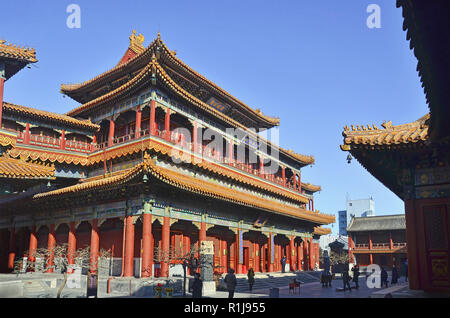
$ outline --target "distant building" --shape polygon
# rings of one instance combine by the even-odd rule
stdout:
[[[348,241],[350,262],[355,262],[362,266],[373,264],[391,267],[394,263],[398,266],[402,265],[406,259],[406,226],[404,213],[396,215],[389,215],[369,217],[353,217],[346,231],[349,233]]]
[[[346,210],[338,211],[338,215],[339,233],[341,235],[347,235],[347,228],[352,217],[352,216],[359,217],[364,217],[375,216],[375,203],[371,196],[369,199],[347,200],[346,203]]]
[[[325,250],[330,251],[330,247],[329,244],[337,240],[339,241],[346,242],[348,241],[348,237],[337,234],[327,234],[329,235],[324,235],[320,236],[319,243],[319,247],[323,250]]]

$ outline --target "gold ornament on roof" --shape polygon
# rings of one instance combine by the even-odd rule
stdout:
[[[132,34],[129,38],[130,40],[130,48],[134,49],[141,50],[144,48],[143,44],[144,40],[144,36],[142,34],[136,35],[136,31],[134,30],[133,29]]]

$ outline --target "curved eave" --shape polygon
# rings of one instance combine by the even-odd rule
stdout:
[[[314,227],[314,232],[312,232],[316,235],[324,235],[331,234],[331,229],[329,228],[318,227]]]
[[[227,98],[229,101],[243,109],[248,113],[257,118],[262,122],[271,127],[275,126],[279,126],[280,122],[279,118],[272,117],[264,115],[256,110],[247,105],[205,77],[191,68],[181,60],[170,50],[168,48],[165,43],[161,40],[163,51],[168,58],[177,65],[181,67],[188,73],[193,77],[199,80],[203,84],[211,89],[220,96]]]
[[[302,189],[304,189],[313,193],[317,192],[322,190],[321,186],[310,184],[312,183],[302,183],[301,185]]]
[[[166,184],[194,193],[237,204],[251,207],[281,214],[319,224],[329,224],[334,222],[334,216],[320,214],[316,212],[309,212],[303,209],[289,206],[267,199],[219,185],[208,181],[202,180],[164,168],[156,166],[154,162],[149,159],[145,159],[142,163],[119,175],[107,178],[79,184],[61,189],[35,195],[33,199],[38,200],[42,199],[47,200],[51,198],[83,192],[88,192],[94,190],[108,189],[110,187],[118,187],[132,180],[136,177],[145,173],[149,173],[152,177],[157,179]]]
[[[144,85],[145,80],[153,73],[154,73],[163,85],[178,96],[190,103],[209,113],[213,116],[219,118],[232,127],[238,127],[255,137],[262,139],[261,137],[240,123],[225,115],[215,109],[189,93],[180,86],[171,78],[160,64],[154,59],[150,63],[145,66],[134,78],[121,86],[106,94],[80,106],[67,113],[66,115],[75,116],[94,107],[98,107],[104,103],[110,102],[116,99],[122,98],[133,90],[136,90],[140,87],[136,85]],[[280,152],[303,165],[314,164],[314,157],[298,154],[290,150],[286,150],[280,147]],[[269,146],[277,147],[266,140],[265,140]]]
[[[36,164],[17,159],[9,158],[11,157],[2,156],[0,159],[0,178],[13,179],[25,179],[29,180],[48,179],[55,179],[54,174],[55,170],[54,167],[40,164]]]
[[[93,88],[106,82],[117,74],[122,72],[125,68],[143,64],[150,62],[153,53],[156,46],[161,45],[163,55],[180,67],[193,77],[214,91],[214,92],[230,101],[252,116],[254,120],[258,121],[268,128],[276,126],[279,126],[280,122],[279,118],[267,116],[245,104],[223,89],[192,69],[187,65],[175,56],[173,52],[169,50],[159,36],[146,48],[140,52],[135,52],[138,54],[126,62],[117,65],[113,68],[97,76],[90,80],[77,84],[61,84],[61,92],[71,97],[82,92]]]
[[[99,130],[100,126],[92,123],[88,121],[79,120],[69,116],[58,114],[37,109],[20,105],[4,102],[3,105],[3,111],[17,114],[21,116],[26,115],[31,117],[35,117],[41,119],[52,122],[56,122],[69,127],[74,127],[79,128],[86,129],[92,132]]]

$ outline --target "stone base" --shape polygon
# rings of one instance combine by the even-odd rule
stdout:
[[[203,281],[203,283],[202,296],[214,294],[216,293],[216,285],[215,281]]]

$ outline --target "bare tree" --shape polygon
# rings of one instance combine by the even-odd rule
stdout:
[[[100,261],[110,258],[111,254],[109,250],[99,249],[98,256],[91,264],[90,255],[90,246],[80,248],[69,254],[67,244],[60,244],[51,249],[45,248],[37,248],[32,254],[28,250],[24,253],[29,256],[25,260],[22,258],[16,258],[13,272],[17,273],[27,271],[42,273],[56,271],[61,271],[64,275],[64,279],[61,285],[58,289],[57,298],[60,298],[62,292],[67,282],[67,270],[69,267],[82,269],[80,271],[89,270],[92,268],[105,269],[106,263]]]

